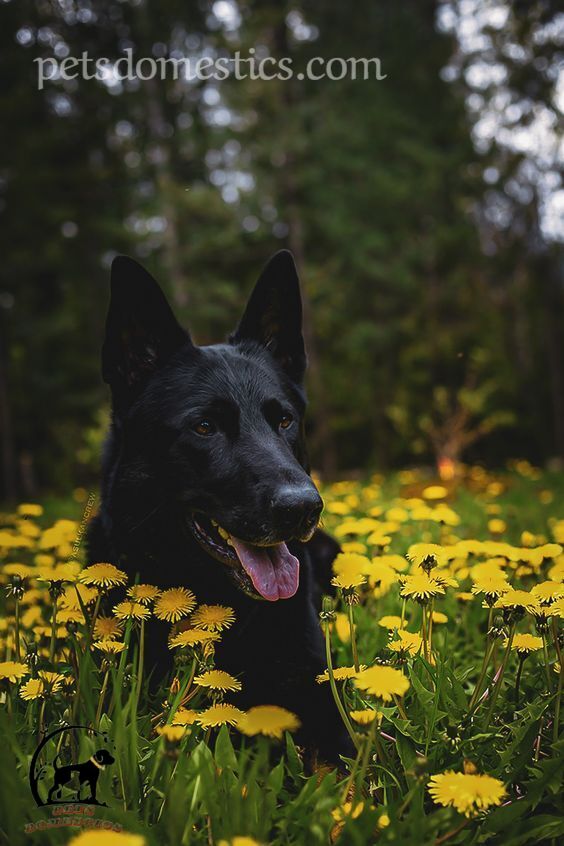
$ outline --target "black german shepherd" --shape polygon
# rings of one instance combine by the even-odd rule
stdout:
[[[102,355],[103,377],[112,389],[113,416],[104,462],[101,509],[89,532],[89,561],[111,561],[139,579],[163,587],[183,585],[193,590],[199,602],[233,607],[237,622],[218,645],[216,665],[241,677],[243,688],[235,705],[279,704],[298,714],[303,724],[298,741],[319,751],[324,760],[337,761],[339,753],[350,754],[350,748],[327,684],[318,685],[314,677],[327,667],[318,617],[319,578],[326,577],[339,546],[317,529],[323,501],[308,474],[303,420],[306,403],[303,381],[306,366],[299,281],[291,253],[282,250],[271,259],[259,278],[240,323],[227,343],[197,347],[177,322],[158,284],[143,268],[129,257],[116,257],[111,268],[111,296]],[[148,662],[167,670],[166,626],[157,623],[150,636]]]

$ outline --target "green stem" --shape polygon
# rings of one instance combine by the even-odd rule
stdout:
[[[138,701],[141,693],[144,664],[145,629],[145,621],[141,620],[140,626],[139,649],[138,671],[137,678],[136,698]]]
[[[356,672],[359,672],[360,667],[359,663],[357,647],[352,603],[348,602],[348,616],[352,650],[354,667]]]
[[[543,632],[542,634],[543,652],[545,671],[547,682],[547,688],[549,695],[552,691],[552,682],[550,676],[550,666],[546,636]]]
[[[405,620],[405,614],[407,598],[405,597],[404,597],[402,602],[401,619],[400,628],[403,629]]]
[[[426,622],[427,610],[426,605],[421,605],[422,611],[421,634],[423,641],[424,656],[426,661],[429,663],[429,654],[427,636],[427,626]]]
[[[20,607],[19,598],[16,593],[15,602],[15,645],[16,659],[19,663],[21,660],[20,632]]]
[[[561,660],[560,665],[559,679],[557,692],[555,706],[555,711],[553,727],[553,741],[555,745],[558,740],[559,734],[560,714],[564,675],[564,667]]]
[[[90,632],[90,638],[93,639],[94,633],[95,624],[97,619],[100,607],[102,595],[101,590],[98,594],[95,605],[94,610],[91,621],[90,629],[89,634]]]
[[[100,693],[98,705],[96,714],[95,723],[98,727],[101,716],[103,704],[105,697],[106,692],[109,678],[110,671],[109,664],[107,669],[106,669]]]
[[[394,702],[399,711],[400,715],[404,720],[409,721],[409,718],[404,708],[400,698],[394,694],[392,694]]]
[[[479,677],[474,690],[469,706],[469,713],[471,714],[476,706],[480,695],[483,683],[496,642],[494,637],[492,638],[489,643],[485,652]]]
[[[511,626],[509,637],[503,658],[499,673],[498,678],[493,690],[490,706],[487,714],[484,728],[487,730],[492,717],[499,694],[508,662],[515,633],[516,624],[514,622]]]
[[[359,746],[358,740],[348,716],[341,701],[336,684],[332,664],[330,642],[329,626],[325,624],[325,634],[326,656],[328,673],[331,690],[336,705],[340,715],[347,730],[356,749],[358,750]]]
[[[53,664],[55,655],[56,641],[56,627],[57,621],[58,599],[56,596],[53,600],[52,622],[51,631],[50,654],[50,663]]]
[[[525,661],[526,655],[522,655],[524,656],[519,656],[519,664],[516,675],[515,688],[515,695],[514,693],[515,701],[515,709],[518,709],[519,699],[520,685],[522,673],[523,666]]]

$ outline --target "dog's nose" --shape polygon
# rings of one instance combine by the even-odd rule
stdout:
[[[316,525],[323,507],[322,499],[313,485],[292,486],[288,485],[277,490],[271,502],[272,508],[273,521],[279,530],[290,535],[301,536],[307,535]]]

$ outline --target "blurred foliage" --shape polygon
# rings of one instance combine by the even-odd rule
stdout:
[[[524,155],[491,146],[479,154],[473,146],[466,106],[468,88],[463,72],[455,82],[446,81],[443,69],[461,53],[454,34],[437,25],[437,4],[429,0],[361,1],[354,5],[242,0],[238,3],[122,2],[115,0],[9,0],[0,5],[1,110],[4,129],[0,138],[0,209],[4,251],[0,287],[0,406],[3,497],[90,483],[96,468],[107,394],[99,376],[99,355],[107,301],[109,263],[118,251],[135,255],[153,272],[200,343],[221,340],[234,325],[261,265],[274,250],[289,245],[299,262],[306,301],[306,333],[310,357],[310,439],[314,463],[325,470],[433,459],[446,450],[494,463],[519,453],[540,461],[564,452],[562,315],[563,311],[562,254],[538,227],[539,194],[510,192],[499,186],[509,221],[500,227],[484,172],[489,166],[525,185]],[[379,57],[386,80],[235,80],[183,83],[172,79],[110,83],[59,80],[37,90],[35,57],[90,55],[118,59],[129,46],[139,56],[248,54],[290,56],[299,69],[312,57]],[[499,30],[485,61],[495,61],[505,31],[525,49],[534,44],[535,65],[521,64],[506,84],[550,107],[558,54],[551,39],[536,39],[536,29],[556,16],[557,7],[515,4],[509,29]]]

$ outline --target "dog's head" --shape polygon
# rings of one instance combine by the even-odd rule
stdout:
[[[114,763],[115,759],[106,749],[100,749],[94,753],[93,757],[98,765],[103,766],[110,765]]]
[[[103,351],[103,376],[112,388],[114,424],[120,431],[122,448],[120,473],[130,480],[148,481],[156,488],[162,507],[170,508],[209,554],[228,566],[239,587],[251,595],[273,601],[291,597],[298,588],[299,563],[285,545],[291,539],[308,540],[316,529],[323,503],[308,474],[303,425],[305,402],[303,383],[306,359],[302,334],[302,309],[298,278],[291,254],[283,250],[273,257],[262,272],[238,326],[225,344],[197,347],[176,320],[158,284],[140,265],[125,256],[116,258],[112,266],[112,292]]]

